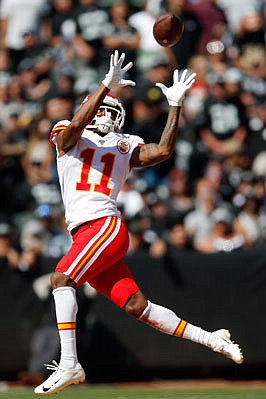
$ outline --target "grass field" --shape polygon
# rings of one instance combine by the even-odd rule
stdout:
[[[211,385],[207,388],[206,384],[202,385],[192,384],[188,382],[186,388],[185,384],[179,386],[160,384],[154,386],[149,384],[140,386],[138,385],[95,385],[91,386],[87,385],[73,386],[67,388],[56,395],[48,397],[58,399],[266,399],[266,387],[255,383],[236,386],[219,386],[219,384],[215,387]],[[33,388],[11,388],[4,392],[0,392],[0,399],[33,399],[38,397],[33,392]]]

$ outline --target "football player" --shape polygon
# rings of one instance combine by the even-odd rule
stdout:
[[[124,79],[124,75],[132,65],[132,62],[123,67],[125,55],[116,50],[110,60],[110,68],[104,79],[96,91],[85,99],[71,121],[59,121],[52,130],[51,141],[56,147],[58,172],[67,225],[73,241],[72,246],[68,252],[59,262],[51,278],[61,347],[61,356],[59,364],[55,361],[46,367],[53,371],[49,378],[35,389],[35,394],[46,395],[56,393],[71,384],[77,384],[85,380],[85,373],[78,360],[76,346],[76,316],[77,312],[76,287],[86,282],[130,315],[152,327],[170,335],[181,337],[206,346],[226,356],[238,364],[243,362],[242,352],[238,345],[230,340],[230,332],[225,329],[209,332],[191,324],[176,315],[173,311],[148,300],[137,285],[127,265],[123,259],[128,249],[128,233],[116,204],[116,199],[122,185],[127,178],[132,168],[152,166],[167,160],[173,152],[178,132],[178,122],[183,99],[186,92],[194,83],[196,75],[185,70],[180,76],[178,69],[173,72],[173,84],[170,88],[158,83],[169,104],[168,118],[159,143],[145,144],[140,137],[120,132],[124,122],[125,112],[121,102],[109,93],[114,86],[135,86],[133,81]]]

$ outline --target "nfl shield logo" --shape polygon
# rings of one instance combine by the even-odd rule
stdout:
[[[129,142],[123,139],[119,139],[121,140],[118,140],[117,144],[117,148],[121,154],[127,154],[129,152],[130,148]]]

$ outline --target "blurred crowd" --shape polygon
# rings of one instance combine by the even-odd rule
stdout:
[[[167,117],[168,107],[165,98],[155,83],[160,82],[171,86],[173,70],[186,68],[197,73],[197,81],[185,98],[176,148],[172,157],[164,164],[143,170],[133,170],[117,199],[130,233],[129,255],[139,250],[148,251],[152,257],[163,257],[169,247],[182,251],[199,251],[203,253],[226,252],[266,245],[265,183],[266,179],[266,109],[265,104],[266,80],[265,23],[266,9],[265,0],[11,0],[0,0],[0,257],[6,257],[10,267],[24,271],[34,268],[39,256],[59,258],[66,252],[72,242],[66,230],[56,168],[55,151],[48,141],[52,125],[62,119],[71,119],[84,97],[95,90],[108,70],[110,54],[116,49],[125,52],[127,61],[133,61],[134,67],[129,72],[129,78],[136,81],[137,86],[120,89],[113,93],[120,98],[126,110],[126,123],[122,131],[141,136],[145,142],[158,142]],[[184,33],[179,43],[170,49],[158,46],[151,33],[156,17],[165,12],[173,12],[184,21]]]

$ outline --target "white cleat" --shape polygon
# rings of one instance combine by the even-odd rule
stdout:
[[[74,369],[66,369],[59,366],[55,360],[53,360],[51,365],[45,365],[48,370],[54,370],[52,374],[48,377],[48,379],[34,389],[35,394],[42,395],[49,395],[54,394],[60,391],[66,387],[72,384],[78,384],[84,382],[86,376],[82,366],[78,363]]]
[[[239,364],[243,363],[244,359],[243,356],[242,351],[238,344],[237,344],[230,340],[231,335],[229,331],[224,329],[220,329],[212,333],[210,339],[208,346],[214,351],[220,353],[224,355],[235,362],[235,363]]]

